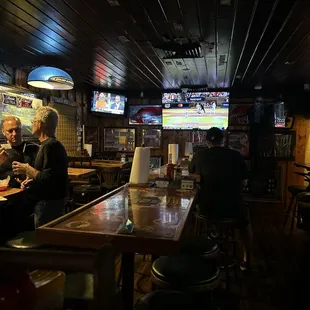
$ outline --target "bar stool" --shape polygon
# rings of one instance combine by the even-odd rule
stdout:
[[[230,271],[233,267],[234,271],[235,277],[237,277],[237,272],[236,268],[237,264],[237,251],[236,228],[236,219],[232,218],[228,218],[218,219],[209,217],[196,213],[195,216],[195,232],[197,236],[205,235],[212,240],[218,244],[220,251],[222,255],[221,259],[223,268],[225,272],[226,288],[228,291],[230,288]]]
[[[299,168],[306,169],[308,173],[300,172],[294,172],[294,173],[303,177],[304,177],[304,181],[308,183],[308,185],[306,186],[298,185],[288,186],[288,190],[291,194],[291,199],[287,210],[285,213],[283,227],[284,228],[287,222],[292,209],[293,209],[292,214],[292,219],[291,224],[290,235],[292,236],[293,232],[295,219],[297,210],[296,196],[304,192],[310,191],[310,167],[303,164],[295,163],[294,164],[295,166]]]
[[[151,270],[151,281],[157,289],[172,290],[180,291],[186,293],[190,296],[195,296],[205,298],[207,302],[212,301],[212,292],[220,286],[220,274],[219,269],[214,262],[207,260],[201,256],[185,255],[179,255],[177,256],[164,256],[157,259],[153,262]],[[196,295],[199,293],[204,293],[200,295]]]
[[[42,246],[39,242],[36,241],[36,232],[34,231],[26,231],[19,234],[11,239],[7,241],[6,246],[11,248],[26,249],[33,249]]]
[[[308,186],[296,185],[291,185],[293,186],[288,186],[288,191],[291,195],[291,199],[287,210],[284,219],[283,228],[286,226],[289,216],[292,210],[292,217],[291,223],[290,234],[291,236],[293,233],[295,219],[297,208],[297,204],[296,199],[297,195],[304,192],[309,191]]]
[[[74,187],[73,190],[73,201],[74,205],[79,206],[81,206],[101,196],[101,190],[100,186],[96,185],[86,184],[84,185],[79,185]]]
[[[180,253],[183,254],[199,256],[210,260],[217,259],[219,254],[219,248],[216,242],[208,238],[204,237],[194,236],[189,236],[191,237],[183,238],[181,245]]]
[[[158,290],[145,295],[135,304],[134,310],[153,310],[164,309],[168,308],[168,305],[173,305],[174,308],[180,310],[185,310],[194,309],[194,305],[196,301],[194,298],[191,298],[186,294],[178,291]]]

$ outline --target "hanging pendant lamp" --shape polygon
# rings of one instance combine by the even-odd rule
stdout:
[[[70,90],[74,88],[74,83],[72,78],[67,72],[55,67],[51,67],[44,66],[36,68],[29,73],[27,83],[34,87],[47,89],[54,90]]]

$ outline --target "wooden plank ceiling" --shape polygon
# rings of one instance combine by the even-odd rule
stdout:
[[[37,65],[55,65],[67,70],[74,78],[77,83],[82,81],[100,87],[127,89],[174,89],[183,87],[194,88],[205,88],[252,87],[256,84],[270,85],[283,84],[310,83],[310,1],[280,0],[26,0],[0,0],[0,62],[29,70]]]

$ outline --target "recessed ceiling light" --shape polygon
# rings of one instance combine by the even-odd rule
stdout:
[[[220,0],[219,3],[220,1],[220,5],[232,5],[232,0]]]
[[[241,79],[241,75],[236,75],[236,79]]]
[[[183,31],[183,27],[181,23],[173,23],[174,29],[177,31]]]
[[[107,2],[108,2],[110,6],[120,6],[119,2],[116,0],[107,0]]]
[[[262,85],[260,84],[256,84],[254,87],[255,90],[261,90],[262,89]]]
[[[130,41],[129,40],[126,36],[118,36],[118,38],[122,43],[126,43]]]

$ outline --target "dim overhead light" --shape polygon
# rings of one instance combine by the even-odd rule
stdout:
[[[74,88],[74,83],[72,77],[66,72],[58,68],[52,67],[42,66],[31,71],[28,77],[27,83],[34,87],[53,90],[70,90]]]

